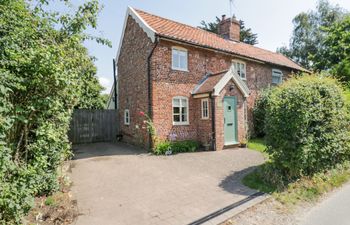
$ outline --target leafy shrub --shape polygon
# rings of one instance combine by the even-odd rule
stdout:
[[[266,121],[265,125],[267,150],[277,171],[286,179],[290,180],[305,175],[307,176],[333,167],[335,165],[349,159],[350,154],[349,141],[350,136],[349,129],[349,117],[344,102],[341,86],[334,79],[320,76],[310,75],[305,75],[299,78],[293,78],[273,90],[269,96],[266,111]]]
[[[178,141],[174,142],[171,144],[171,148],[173,152],[174,153],[191,152],[192,152],[196,151],[199,147],[199,143],[195,141],[191,140],[187,140],[183,141]]]
[[[158,155],[162,155],[165,154],[166,150],[167,152],[171,146],[171,143],[168,141],[159,141],[159,143],[157,143],[153,150],[154,154]]]
[[[254,136],[257,137],[264,137],[265,135],[264,126],[265,128],[265,119],[266,109],[270,92],[271,92],[271,89],[265,89],[259,93],[259,95],[255,102],[255,104],[253,110],[253,116],[254,132]]]
[[[155,146],[154,151],[154,153],[158,155],[165,154],[165,152],[171,149],[172,153],[173,154],[187,152],[192,152],[196,151],[199,147],[199,143],[197,141],[189,140],[185,140],[183,141],[173,141],[175,142],[165,141],[160,142]]]
[[[80,7],[75,15],[62,17],[58,14],[50,13],[45,13],[43,3],[48,5],[49,1],[36,1],[32,4],[24,0],[13,0],[9,1],[0,1],[0,144],[0,224],[20,224],[22,216],[26,214],[33,205],[34,196],[50,193],[58,188],[57,169],[64,159],[70,155],[70,145],[67,136],[71,114],[74,107],[78,104],[91,107],[94,103],[88,104],[100,90],[98,85],[92,85],[86,88],[87,83],[98,81],[94,75],[95,69],[92,58],[88,54],[87,50],[82,44],[85,39],[90,37],[83,33],[87,26],[95,27],[98,4],[95,0],[87,1]],[[83,99],[82,94],[89,96]]]

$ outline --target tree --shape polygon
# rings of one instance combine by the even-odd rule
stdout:
[[[276,50],[285,55],[306,68],[310,69],[314,69],[317,58],[314,57],[319,50],[323,48],[323,42],[327,35],[327,33],[322,27],[329,27],[334,23],[343,19],[346,14],[345,10],[337,5],[335,6],[331,5],[327,0],[320,0],[317,5],[316,10],[312,10],[308,12],[303,12],[297,15],[293,20],[294,27],[292,36],[290,40],[289,46],[284,46]]]
[[[251,28],[246,28],[244,22],[245,21],[240,20],[240,41],[248,44],[253,45],[258,44],[257,35],[257,34],[252,32]],[[207,31],[218,34],[218,27],[221,20],[219,18],[217,16],[214,22],[209,22],[201,21],[199,28],[200,28]]]
[[[325,32],[327,32],[327,36],[322,43],[322,49],[316,53],[313,58],[315,62],[315,68],[319,70],[325,70],[329,72],[340,80],[347,83],[348,86],[350,86],[350,15],[338,22],[327,28],[324,28]]]
[[[57,170],[62,161],[71,155],[67,134],[70,118],[75,105],[82,101],[86,93],[92,93],[88,90],[84,90],[84,85],[95,83],[95,68],[92,60],[83,44],[84,40],[91,39],[101,43],[110,44],[106,40],[88,35],[84,32],[89,27],[96,28],[96,19],[100,8],[97,0],[86,1],[70,14],[62,14],[58,12],[45,10],[51,1],[45,0],[1,0],[0,5],[0,148],[0,224],[21,224],[21,218],[32,206],[36,195],[48,194],[58,188]],[[93,92],[98,92],[101,88],[93,86]],[[61,0],[65,4],[70,4],[70,0]]]

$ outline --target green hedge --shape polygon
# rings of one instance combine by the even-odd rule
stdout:
[[[187,152],[192,152],[196,151],[199,147],[199,143],[196,141],[190,140],[187,140],[183,141],[174,141],[176,142],[165,141],[158,143],[153,150],[154,154],[160,155],[164,155],[170,148],[172,152],[172,154]]]
[[[95,21],[98,10],[98,3],[94,1],[86,1],[83,6],[79,7],[77,14],[60,20],[56,14],[46,14],[40,4],[29,4],[29,1],[22,0],[0,1],[0,143],[0,224],[22,224],[22,218],[33,205],[35,195],[46,195],[58,188],[57,170],[59,166],[70,154],[70,145],[67,136],[71,114],[75,105],[82,102],[82,96],[92,92],[91,89],[96,89],[98,94],[98,86],[94,85],[86,87],[88,82],[96,79],[95,74],[96,69],[91,58],[82,43],[88,37],[83,33],[87,26],[96,26]],[[93,95],[88,95],[89,97],[86,101],[95,99]],[[60,22],[64,22],[66,26],[57,26]],[[50,1],[39,1],[45,4]],[[34,11],[33,6],[37,7]]]
[[[313,75],[304,75],[304,76],[290,79],[280,86],[273,89],[269,95],[266,110],[265,126],[267,151],[270,155],[275,168],[287,179],[294,179],[304,175],[311,175],[317,172],[331,168],[337,164],[349,159],[350,153],[349,139],[350,135],[349,128],[349,116],[345,106],[341,85],[335,80],[331,78]]]
[[[252,135],[256,137],[264,137],[265,135],[265,130],[264,132],[265,126],[265,119],[266,109],[268,101],[269,96],[271,91],[271,89],[266,89],[262,91],[261,91],[258,96],[255,102],[255,104],[253,110],[253,118],[254,132]]]

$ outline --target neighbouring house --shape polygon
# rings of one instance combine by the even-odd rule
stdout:
[[[144,117],[138,114],[142,111],[149,115],[153,122],[157,132],[158,138],[174,140],[196,140],[203,144],[211,143],[213,150],[220,150],[228,146],[236,145],[246,138],[247,134],[252,127],[252,107],[259,91],[272,85],[277,85],[292,74],[307,71],[303,68],[283,55],[240,42],[240,29],[239,22],[234,18],[227,18],[223,16],[219,26],[219,35],[167,19],[139,10],[128,7],[119,49],[116,57],[117,75],[117,96],[113,97],[113,89],[109,102],[109,108],[113,107],[116,98],[120,122],[120,129],[124,141],[131,143],[149,146],[150,140],[143,126]]]

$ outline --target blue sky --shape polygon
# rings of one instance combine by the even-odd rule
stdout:
[[[89,50],[89,53],[98,59],[95,63],[98,69],[98,74],[101,84],[106,88],[105,93],[108,93],[113,81],[113,76],[112,59],[116,55],[123,26],[127,6],[131,6],[167,18],[193,26],[198,26],[201,20],[209,21],[213,21],[215,17],[224,14],[229,15],[230,11],[229,0],[130,0],[100,0],[104,7],[99,16],[98,25],[98,30],[89,32],[107,38],[112,41],[112,48],[100,45],[93,42],[84,43]],[[245,21],[246,26],[252,28],[253,32],[258,34],[259,47],[274,51],[276,48],[288,43],[293,29],[292,20],[294,16],[303,11],[307,11],[315,8],[317,0],[234,0],[234,5],[232,9],[237,18]],[[345,9],[350,10],[350,0],[329,0],[333,4],[338,4]],[[84,0],[76,0],[77,3],[82,3]]]

